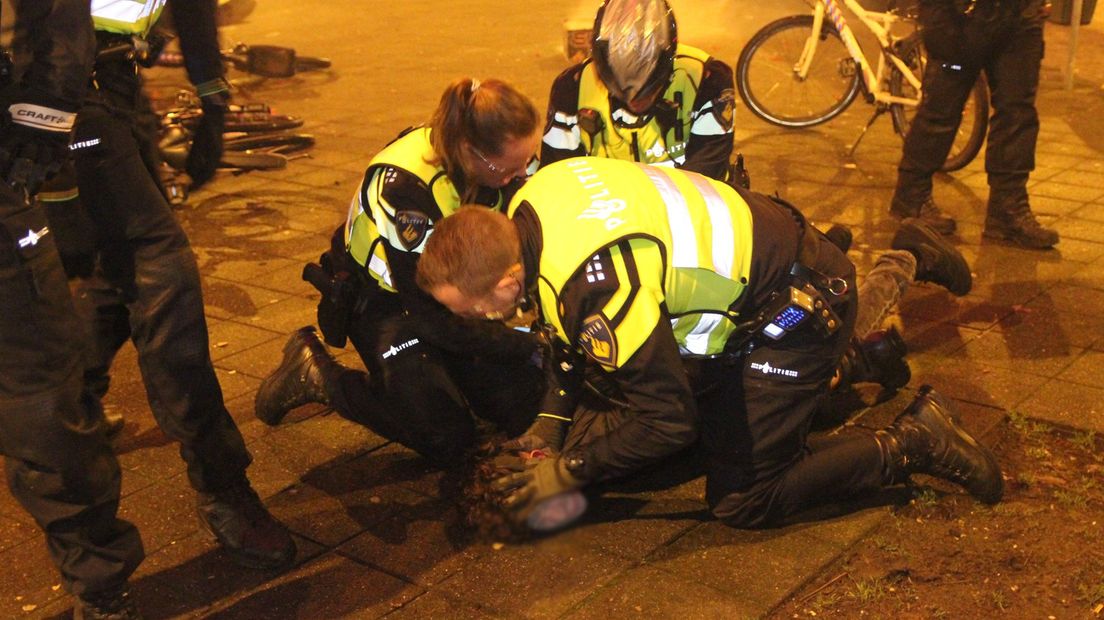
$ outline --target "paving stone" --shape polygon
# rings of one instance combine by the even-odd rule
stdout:
[[[692,582],[711,587],[755,606],[759,616],[804,582],[811,569],[830,562],[847,546],[815,537],[803,525],[767,530],[737,530],[716,521],[701,525],[648,558],[648,565]]]
[[[703,619],[726,618],[733,619],[761,617],[766,610],[762,605],[758,605],[730,592],[716,590],[691,579],[687,579],[646,566],[629,571],[624,577],[597,591],[579,606],[564,617],[574,620],[639,617],[644,618],[660,618]]]
[[[440,591],[432,590],[397,609],[386,617],[393,620],[454,617],[472,620],[480,620],[503,617],[492,613],[480,604],[467,601]]]
[[[208,619],[247,619],[267,617],[334,618],[341,617],[371,618],[382,616],[420,596],[425,590],[336,554],[328,554],[248,591],[228,604],[203,615]]]
[[[1029,417],[1056,423],[1067,427],[1104,433],[1104,390],[1099,385],[1091,386],[1059,380],[1052,380],[1041,387],[1034,396],[1019,405],[1018,412]]]
[[[481,556],[477,562],[470,562],[440,586],[445,591],[468,600],[477,600],[510,617],[542,618],[559,617],[588,596],[591,591],[609,582],[631,565],[630,561],[616,556],[607,556],[574,544],[569,533],[522,545],[508,545]]]

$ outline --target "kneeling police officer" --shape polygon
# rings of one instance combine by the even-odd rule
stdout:
[[[623,476],[691,444],[700,433],[707,458],[707,500],[714,515],[736,527],[762,527],[815,504],[871,492],[920,472],[951,480],[987,504],[999,501],[1004,486],[995,456],[959,426],[948,402],[926,386],[888,428],[807,442],[809,425],[851,337],[856,311],[855,269],[846,256],[787,203],[683,171],[599,158],[576,158],[541,169],[512,199],[509,218],[486,210],[464,209],[440,222],[418,265],[418,283],[451,311],[464,316],[511,313],[526,297],[534,300],[559,355],[556,363],[546,365],[549,385],[537,421],[514,445],[548,455],[524,471],[500,479],[510,507],[534,529],[553,529],[571,522],[586,509],[579,487]],[[895,240],[894,247],[915,253],[918,277],[950,285],[962,266],[962,257],[929,228],[917,225]],[[624,407],[599,419],[574,419],[586,369],[596,367],[617,390]],[[499,278],[472,279],[472,271],[491,269]],[[684,362],[697,367],[693,384]]]

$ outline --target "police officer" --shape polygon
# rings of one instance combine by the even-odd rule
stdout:
[[[82,389],[80,331],[55,243],[42,208],[31,199],[45,179],[58,170],[65,158],[76,111],[84,91],[95,50],[87,0],[36,0],[15,2],[15,42],[24,67],[21,78],[13,82],[10,63],[2,67],[4,117],[0,123],[0,242],[0,395],[0,453],[6,457],[9,489],[46,534],[49,555],[60,572],[64,588],[77,597],[77,617],[138,617],[127,590],[127,579],[145,556],[139,534],[131,524],[117,517],[120,493],[120,467],[99,424],[98,402]]]
[[[75,126],[72,151],[81,199],[93,223],[98,253],[97,274],[80,289],[92,311],[86,384],[96,392],[107,391],[107,375],[116,352],[129,339],[138,351],[140,369],[153,415],[164,433],[180,443],[190,482],[197,492],[197,510],[202,523],[235,561],[246,566],[272,568],[287,565],[295,558],[295,544],[286,529],[267,512],[245,474],[251,458],[238,429],[228,412],[211,362],[198,267],[187,237],[160,191],[150,134],[139,125],[139,117],[146,105],[137,59],[167,0],[140,3],[93,0],[91,6],[99,52]],[[170,2],[189,77],[203,101],[203,115],[189,153],[188,170],[196,186],[210,179],[218,163],[227,94],[217,39],[214,0]]]
[[[807,443],[808,426],[850,337],[855,319],[854,267],[840,251],[788,204],[684,171],[606,159],[577,158],[541,169],[511,201],[512,221],[494,213],[466,209],[440,222],[418,265],[418,283],[452,311],[466,317],[488,312],[505,314],[527,297],[532,297],[562,354],[550,368],[549,386],[536,423],[518,443],[549,455],[524,471],[500,479],[510,507],[534,529],[549,529],[569,523],[586,508],[579,487],[628,474],[690,444],[699,433],[708,460],[707,499],[714,514],[735,527],[761,527],[817,503],[873,491],[918,471],[953,480],[984,502],[998,502],[1003,487],[995,458],[955,423],[948,404],[926,386],[892,425],[873,434],[851,434]],[[962,266],[961,257],[930,228],[916,228],[894,244],[908,250],[919,241],[938,252],[915,252],[925,276],[940,280]],[[621,412],[573,420],[586,367],[599,367],[624,404]],[[469,281],[473,269],[503,274],[496,280]],[[697,376],[693,385],[682,362],[691,359]]]
[[[993,112],[990,121],[985,165],[990,191],[982,237],[1011,242],[1028,248],[1047,249],[1059,242],[1058,232],[1039,223],[1030,209],[1026,187],[1030,172],[1034,169],[1039,122],[1035,103],[1044,48],[1043,26],[1050,4],[1045,0],[920,0],[919,5],[923,39],[930,58],[922,86],[924,95],[904,143],[897,184],[889,212],[896,217],[921,217],[946,235],[954,232],[957,223],[938,208],[932,198],[932,175],[940,168],[951,148],[964,105],[976,80],[983,71],[988,81]]]
[[[410,129],[372,158],[349,211],[348,221],[334,233],[333,246],[322,259],[325,269],[308,267],[307,276],[320,287],[319,323],[327,342],[343,347],[347,334],[369,372],[340,367],[311,328],[301,329],[289,338],[281,365],[262,384],[256,396],[256,415],[268,424],[278,424],[290,409],[308,402],[327,402],[343,416],[414,450],[440,466],[457,464],[475,441],[475,414],[493,421],[512,434],[523,431],[533,419],[541,374],[533,363],[540,347],[535,337],[482,319],[457,319],[413,283],[416,264],[437,223],[466,203],[501,212],[534,165],[540,138],[539,114],[528,98],[504,81],[463,79],[453,82],[444,92],[429,126]]]
[[[698,49],[678,42],[676,18],[665,0],[608,0],[599,7],[594,24],[592,57],[564,71],[556,79],[551,90],[541,154],[542,164],[546,165],[573,156],[588,155],[674,166],[723,180],[729,177],[733,142],[734,85],[732,70],[723,62]]]

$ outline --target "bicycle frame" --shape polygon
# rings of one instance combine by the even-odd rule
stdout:
[[[800,79],[805,80],[814,57],[826,15],[830,18],[850,55],[860,70],[868,97],[874,102],[885,104],[899,104],[916,107],[920,99],[894,96],[884,86],[888,71],[887,57],[916,91],[920,93],[921,83],[909,66],[892,49],[892,44],[896,39],[890,33],[893,24],[903,19],[895,13],[867,11],[855,0],[843,0],[845,6],[856,15],[878,40],[881,50],[876,69],[872,68],[853,32],[847,22],[836,0],[820,0],[813,6],[813,27],[794,69]]]

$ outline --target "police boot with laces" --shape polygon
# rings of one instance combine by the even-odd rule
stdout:
[[[906,204],[902,201],[894,200],[890,208],[890,214],[897,219],[904,220],[911,218],[919,219],[930,226],[939,233],[943,235],[951,235],[956,231],[957,225],[955,220],[943,212],[930,196],[917,204]]]
[[[98,593],[86,593],[76,599],[74,606],[73,615],[74,620],[141,620],[141,616],[127,588],[124,586],[120,588]]]
[[[1030,249],[1048,249],[1059,243],[1059,236],[1056,230],[1041,225],[1032,212],[1026,198],[1022,198],[1010,202],[990,201],[982,235],[986,238],[1008,241]]]
[[[272,569],[287,566],[295,559],[296,545],[286,528],[270,514],[248,482],[244,480],[223,491],[211,493],[199,493],[197,499],[197,513],[203,526],[238,564],[252,568]]]
[[[929,386],[924,385],[914,400],[896,419],[890,426],[874,434],[882,452],[885,482],[891,484],[902,482],[912,473],[927,474],[953,482],[961,486],[977,499],[987,504],[995,504],[1001,500],[1003,492],[1003,481],[1000,468],[992,452],[980,444],[957,424],[946,401]]]
[[[917,260],[915,279],[941,285],[957,296],[964,296],[972,289],[972,275],[968,264],[960,252],[943,238],[933,227],[916,218],[909,218],[902,222],[891,243],[892,249],[909,251]]]
[[[280,366],[263,381],[255,397],[255,415],[268,425],[277,426],[289,411],[309,403],[329,404],[329,398],[325,389],[327,378],[342,370],[341,366],[335,361],[313,327],[309,326],[299,329],[291,335],[283,350],[283,356]]]

